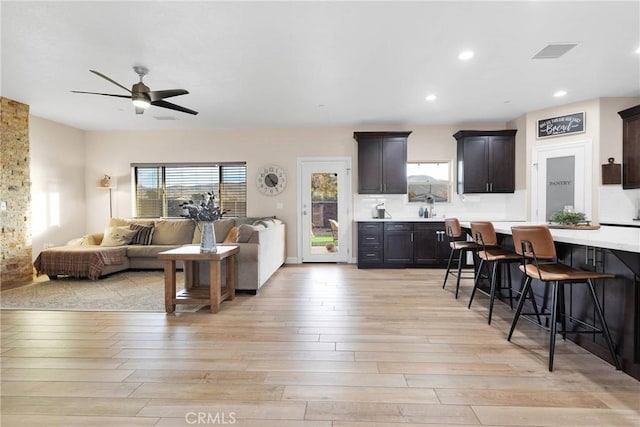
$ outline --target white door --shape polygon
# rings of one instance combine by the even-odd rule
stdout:
[[[557,144],[533,148],[532,179],[532,220],[536,222],[547,222],[553,213],[559,210],[570,209],[576,212],[584,212],[588,220],[592,218],[591,205],[592,183],[592,152],[590,140],[572,143]]]
[[[303,262],[349,262],[351,257],[351,189],[351,158],[305,158],[298,160],[298,169],[299,207],[300,217],[298,222],[299,226],[298,258]]]

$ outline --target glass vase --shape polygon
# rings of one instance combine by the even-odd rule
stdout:
[[[201,235],[200,252],[203,253],[213,253],[217,252],[217,249],[215,233],[213,222],[203,222],[203,226]]]

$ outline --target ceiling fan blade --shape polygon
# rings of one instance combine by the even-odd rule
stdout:
[[[151,91],[147,93],[152,101],[156,101],[167,98],[182,95],[188,94],[189,92],[183,89],[173,89],[169,90]]]
[[[118,86],[130,93],[132,93],[131,90],[115,81],[103,74],[97,71],[93,70],[89,70],[89,71]]]
[[[178,111],[194,115],[198,114],[199,113],[195,111],[175,104],[163,100],[159,100],[157,101],[152,101],[151,104],[152,105]]]
[[[116,94],[98,93],[94,92],[78,91],[72,91],[70,92],[74,93],[91,94],[116,97],[131,99],[131,96],[129,95],[120,95]]]

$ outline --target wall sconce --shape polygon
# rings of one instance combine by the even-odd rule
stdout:
[[[111,187],[111,178],[110,176],[105,174],[103,178],[99,181],[100,185],[100,187],[108,188]]]

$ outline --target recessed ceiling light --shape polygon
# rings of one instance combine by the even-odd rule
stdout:
[[[566,95],[568,93],[564,90],[558,90],[552,95],[555,97],[562,97]]]
[[[636,54],[640,54],[640,47],[638,47],[635,52]]]
[[[432,102],[436,100],[437,98],[438,97],[434,94],[430,94],[425,97],[426,101]]]
[[[463,60],[467,60],[471,59],[474,55],[474,52],[470,50],[464,50],[458,55],[458,59]]]

